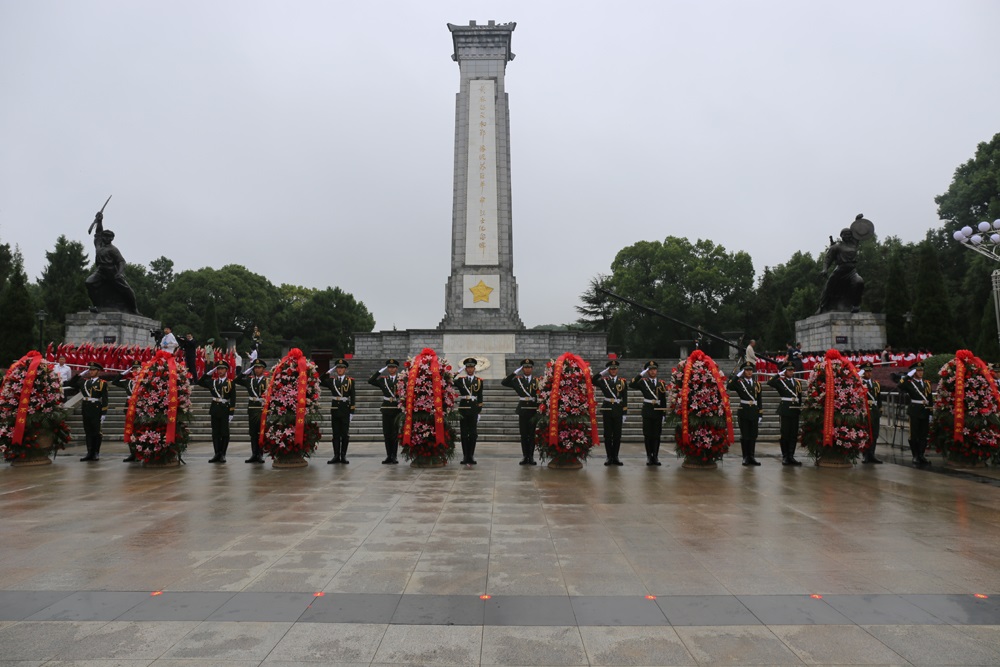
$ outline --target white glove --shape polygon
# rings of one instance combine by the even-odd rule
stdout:
[[[641,377],[646,377],[648,373],[649,368],[645,368],[640,374]]]
[[[609,375],[609,370],[606,368],[600,372],[601,377],[602,376],[606,376]]]
[[[622,421],[624,424],[627,419],[627,415],[625,415],[623,414],[622,419]]]
[[[106,419],[106,415],[102,415],[100,419],[100,420],[102,424],[104,423]]]
[[[230,415],[228,419],[229,422],[231,423],[233,420],[234,416],[232,415]]]
[[[387,366],[383,366],[379,371],[380,374],[385,374],[386,370],[387,370]]]
[[[758,420],[758,424],[759,426],[762,422],[762,417],[759,417]]]
[[[477,424],[478,424],[481,418],[481,415],[477,415]]]
[[[353,414],[350,414],[349,417],[349,423],[353,421]]]
[[[523,366],[519,366],[514,372],[515,375],[521,374],[523,369]]]

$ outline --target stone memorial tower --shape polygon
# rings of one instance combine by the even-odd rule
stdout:
[[[446,286],[445,316],[437,328],[444,330],[523,330],[524,326],[518,314],[517,287],[513,272],[509,109],[504,80],[506,65],[512,60],[511,39],[516,23],[478,25],[472,20],[467,27],[448,24],[454,44],[453,60],[460,66],[460,86],[456,101],[456,114],[451,273]]]

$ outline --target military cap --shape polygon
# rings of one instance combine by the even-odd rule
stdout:
[[[338,358],[335,363],[335,367],[341,367],[345,368],[349,367],[349,363],[343,358]]]
[[[874,366],[872,362],[868,361],[869,362],[865,362],[861,365],[861,369],[869,372],[873,370]]]
[[[604,368],[619,368],[620,364],[618,360],[614,359],[607,361]]]
[[[644,364],[644,369],[657,369],[658,365],[656,361],[650,360]]]
[[[994,373],[1000,372],[1000,364],[994,363],[990,363],[988,366],[989,370]]]
[[[228,363],[224,362],[225,361],[220,361],[215,364],[215,369],[224,369],[228,371],[229,367]]]
[[[140,367],[141,368],[143,364],[140,360],[134,360],[131,365],[132,368]]]
[[[267,366],[265,362],[259,359],[252,364],[252,367],[256,368],[258,367],[267,369]]]
[[[742,368],[740,369],[744,371],[748,371],[752,372],[756,370],[756,365],[753,363],[748,362],[743,364]]]
[[[917,361],[910,367],[914,370],[919,369],[924,369],[924,362],[922,361]]]
[[[463,362],[464,366],[468,367],[469,366],[478,366],[478,362],[474,357],[470,357],[463,360]]]
[[[525,366],[529,366],[533,367],[534,365],[534,361],[530,358],[524,358],[520,363],[520,364],[523,368]]]
[[[90,370],[95,370],[102,371],[105,369],[104,368],[100,363],[96,362],[90,362],[88,366]]]
[[[398,367],[399,365],[398,361],[395,359],[391,358],[386,361],[385,366],[387,367],[394,366]]]
[[[785,361],[782,365],[781,367],[782,371],[792,369],[790,370],[795,370],[795,365],[790,361]]]

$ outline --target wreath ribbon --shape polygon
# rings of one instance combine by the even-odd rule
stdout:
[[[175,444],[176,436],[177,415],[179,402],[177,381],[178,371],[177,362],[175,356],[170,356],[167,360],[168,374],[167,419],[167,424],[165,436],[165,442],[169,445]],[[134,393],[138,393],[138,389]]]
[[[429,348],[424,348],[414,359],[408,373],[405,404],[405,414],[403,430],[402,444],[409,447],[412,443],[413,418],[415,407],[415,394],[419,368],[424,361],[428,361],[430,369],[432,383],[433,415],[435,434],[435,445],[439,446],[446,444],[446,439],[444,418],[443,391],[441,384],[441,371],[439,359],[435,351]]]
[[[843,361],[843,358],[837,350],[833,349],[829,349],[826,353],[824,359],[824,389],[825,393],[824,400],[823,427],[823,438],[822,443],[824,447],[832,447],[834,439],[834,417],[835,413],[834,400],[835,395],[834,384],[834,373],[832,365],[834,360]]]
[[[10,367],[9,374],[19,364],[30,359],[20,394],[12,438],[12,444],[17,445],[22,445],[29,409],[31,396],[33,392],[39,365],[43,358],[37,351],[32,350],[20,360]]]

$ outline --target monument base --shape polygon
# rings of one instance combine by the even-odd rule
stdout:
[[[843,312],[828,312],[806,318],[795,322],[796,341],[801,342],[803,350],[812,351],[821,351],[829,349],[846,350],[882,350],[886,344],[886,315],[879,313],[861,312],[857,313]]]
[[[155,342],[150,330],[161,328],[161,322],[143,316],[120,312],[103,312],[93,313],[88,311],[68,314],[66,318],[66,342],[77,345],[85,343],[100,344],[110,344],[146,347],[154,346]]]
[[[479,362],[478,375],[484,379],[502,379],[519,365],[523,358],[534,358],[537,372],[544,370],[544,363],[569,350],[586,359],[605,359],[607,355],[607,338],[605,333],[537,330],[460,332],[435,329],[354,333],[354,357],[365,359],[410,358],[426,346],[445,356],[457,373],[463,359],[474,356]]]

